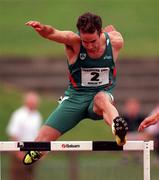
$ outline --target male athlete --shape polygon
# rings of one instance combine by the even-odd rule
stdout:
[[[60,31],[51,26],[42,24],[36,21],[30,21],[25,24],[32,27],[39,33],[39,35],[45,38],[65,45],[65,52],[68,60],[69,78],[69,84],[68,88],[65,92],[65,96],[59,105],[46,121],[42,127],[36,140],[37,141],[52,141],[57,140],[60,136],[74,127],[84,118],[90,118],[94,120],[104,119],[104,120],[112,129],[113,134],[115,135],[117,144],[120,145],[124,145],[126,141],[125,137],[128,129],[127,124],[124,119],[120,117],[118,112],[113,103],[112,91],[115,85],[116,71],[115,63],[117,59],[120,50],[123,46],[123,39],[120,33],[116,31],[114,27],[110,25],[102,29],[102,21],[100,16],[88,12],[82,15],[78,19],[77,24],[78,34],[71,31]],[[37,151],[29,151],[24,158],[24,164],[31,164],[39,159],[42,155],[42,153]]]

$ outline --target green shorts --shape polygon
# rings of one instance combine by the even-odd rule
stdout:
[[[76,92],[78,93],[73,93],[65,96],[59,103],[58,107],[51,114],[46,121],[45,124],[46,125],[50,126],[58,130],[62,134],[66,132],[74,127],[82,120],[86,118],[89,118],[95,120],[100,120],[104,118],[93,111],[93,101],[94,97],[97,93],[81,93]],[[113,98],[110,92],[105,92],[109,94],[111,99]]]

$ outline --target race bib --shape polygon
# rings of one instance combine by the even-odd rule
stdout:
[[[108,68],[82,68],[81,71],[81,77],[82,75],[81,80],[82,86],[90,87],[94,86],[92,87],[98,86],[105,85],[109,83],[109,73],[110,69]]]

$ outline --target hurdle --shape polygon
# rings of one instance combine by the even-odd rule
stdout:
[[[7,151],[29,151],[33,150],[44,151],[142,151],[143,153],[143,179],[146,180],[150,180],[150,151],[154,149],[154,142],[152,141],[127,141],[125,145],[121,146],[118,146],[116,142],[112,141],[60,141],[40,142],[27,142],[7,141],[0,141],[0,152]]]

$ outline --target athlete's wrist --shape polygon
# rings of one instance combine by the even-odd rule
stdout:
[[[48,38],[48,36],[54,32],[54,30],[51,26],[47,25],[42,25],[42,27],[40,31],[38,31],[40,35],[46,38]]]

